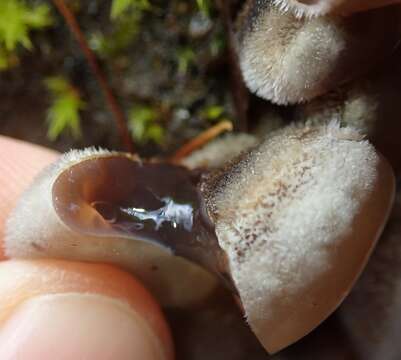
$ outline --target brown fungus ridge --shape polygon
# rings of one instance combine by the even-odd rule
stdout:
[[[308,101],[354,79],[361,77],[376,66],[380,66],[394,51],[398,44],[401,32],[401,6],[395,5],[353,14],[349,17],[329,16],[306,19],[297,17],[291,13],[284,13],[269,0],[255,1],[248,2],[239,18],[237,29],[237,50],[244,79],[249,89],[257,95],[278,104],[293,104]]]

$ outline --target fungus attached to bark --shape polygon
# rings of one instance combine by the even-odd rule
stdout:
[[[166,164],[149,163],[143,164],[138,158],[125,154],[88,149],[84,151],[73,151],[62,156],[58,163],[46,169],[22,198],[8,225],[7,253],[11,256],[26,257],[51,257],[116,263],[131,270],[142,280],[164,305],[175,306],[188,306],[202,300],[215,288],[217,281],[205,270],[184,258],[172,256],[172,250],[180,252],[188,240],[187,250],[204,257],[190,260],[207,261],[213,253],[196,252],[196,246],[207,246],[190,235],[196,234],[205,241],[214,235],[200,209],[200,198],[189,173],[183,168]],[[198,286],[188,292],[195,281]],[[36,234],[34,243],[31,234]],[[215,241],[210,243],[211,251]],[[193,257],[188,252],[186,256]]]
[[[10,257],[52,256],[113,262],[132,269],[164,303],[182,306],[204,299],[214,287],[213,274],[236,295],[250,326],[267,351],[275,352],[289,345],[308,333],[329,315],[344,298],[363,267],[387,218],[393,195],[393,178],[391,168],[357,132],[330,124],[317,127],[290,127],[279,131],[251,150],[223,167],[204,174],[175,165],[145,162],[126,154],[90,150],[68,153],[55,165],[45,171],[25,194],[8,222],[5,249]],[[36,241],[31,243],[33,233]]]
[[[259,96],[279,104],[297,103],[306,101],[323,94],[347,82],[360,76],[385,59],[393,52],[399,41],[401,26],[401,14],[399,5],[382,8],[355,14],[348,17],[335,16],[306,19],[299,19],[290,13],[283,13],[268,0],[260,1],[253,0],[246,5],[238,20],[237,43],[237,50],[244,79],[249,89]]]

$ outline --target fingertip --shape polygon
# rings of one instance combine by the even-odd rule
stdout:
[[[124,302],[104,296],[91,294],[73,293],[44,295],[30,299],[20,306],[0,330],[0,358],[5,360],[18,358],[19,359],[92,359],[103,360],[120,359],[163,360],[167,359],[158,339],[147,323]]]
[[[173,347],[169,330],[159,307],[149,293],[128,273],[108,265],[49,260],[39,261],[6,261],[0,264],[0,359],[11,359],[16,354],[23,359],[51,359],[46,354],[54,355],[54,349],[60,349],[60,359],[74,359],[79,357],[102,359],[124,359],[139,358],[145,360],[162,359],[171,360],[173,356]],[[30,349],[30,353],[38,357],[26,357],[22,349]]]

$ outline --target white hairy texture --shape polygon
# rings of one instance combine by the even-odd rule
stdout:
[[[46,168],[35,180],[29,189],[24,193],[7,222],[4,246],[6,255],[11,258],[31,258],[46,257],[105,262],[114,263],[132,271],[153,293],[163,305],[176,306],[188,306],[199,301],[213,290],[217,282],[209,273],[197,266],[181,258],[173,256],[165,249],[139,241],[105,236],[101,237],[81,234],[72,230],[63,223],[54,209],[52,192],[53,184],[62,171],[66,171],[73,165],[92,158],[105,157],[118,154],[103,150],[90,148],[81,151],[75,150],[65,154],[54,164]],[[192,288],[195,280],[197,284],[196,289]],[[119,154],[121,156],[132,156]]]
[[[211,168],[217,168],[222,166],[227,162],[236,157],[243,152],[248,150],[257,144],[258,140],[254,136],[244,133],[230,133],[209,143],[202,148],[194,152],[183,160],[181,163],[191,169],[202,167]]]
[[[345,326],[351,342],[361,359],[368,360],[379,360],[383,359],[394,360],[401,358],[401,344],[400,340],[401,328],[401,193],[399,188],[396,201],[390,220],[383,235],[380,239],[365,270],[352,291],[340,309],[339,315]]]
[[[252,152],[220,187],[218,194],[215,199],[216,229],[220,245],[227,253],[232,276],[237,287],[247,320],[255,333],[269,352],[278,351],[306,334],[296,333],[301,328],[308,333],[333,310],[346,293],[347,289],[337,289],[329,309],[327,303],[318,296],[312,286],[322,289],[336,278],[334,264],[338,265],[337,253],[342,253],[343,243],[352,230],[354,220],[364,203],[372,194],[372,190],[377,178],[377,167],[380,159],[370,144],[362,139],[359,133],[349,128],[341,128],[334,122],[324,126],[298,128],[294,126],[279,131]],[[356,277],[358,272],[355,267],[351,278]],[[301,325],[308,322],[309,315],[313,325]],[[376,236],[375,229],[371,235],[373,243]],[[358,260],[364,262],[365,254]]]
[[[273,0],[273,2],[281,11],[293,13],[297,18],[306,17],[313,17],[322,16],[333,13],[340,14],[345,14],[347,15],[356,11],[368,10],[368,9],[380,7],[399,2],[399,0],[303,0]]]
[[[346,47],[342,28],[335,22],[328,18],[319,18],[306,21],[299,20],[290,14],[284,14],[274,8],[270,7],[262,12],[255,21],[254,28],[246,34],[239,51],[240,63],[245,82],[249,88],[259,96],[280,104],[298,103],[320,95],[324,90],[321,83],[333,69],[337,59]]]

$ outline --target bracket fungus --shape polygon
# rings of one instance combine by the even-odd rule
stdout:
[[[256,1],[251,0],[245,6],[238,19],[237,32],[237,51],[244,80],[251,91],[257,95],[278,104],[290,104],[303,102],[312,99],[364,74],[392,54],[398,43],[401,31],[401,6],[395,5],[353,14],[349,17],[331,16],[300,19],[291,13],[280,11],[271,0]]]
[[[166,163],[144,162],[131,155],[92,150],[74,151],[62,157],[58,163],[45,170],[24,195],[8,221],[5,248],[9,257],[31,257],[44,256],[109,261],[130,268],[164,303],[182,307],[205,298],[217,279],[232,291],[237,299],[249,325],[267,351],[274,353],[303,337],[328,316],[345,297],[365,264],[386,220],[392,204],[394,185],[392,170],[384,159],[355,131],[330,123],[322,126],[306,127],[291,126],[276,132],[255,147],[224,166],[205,173]],[[31,243],[31,234],[35,234],[35,244]]]

